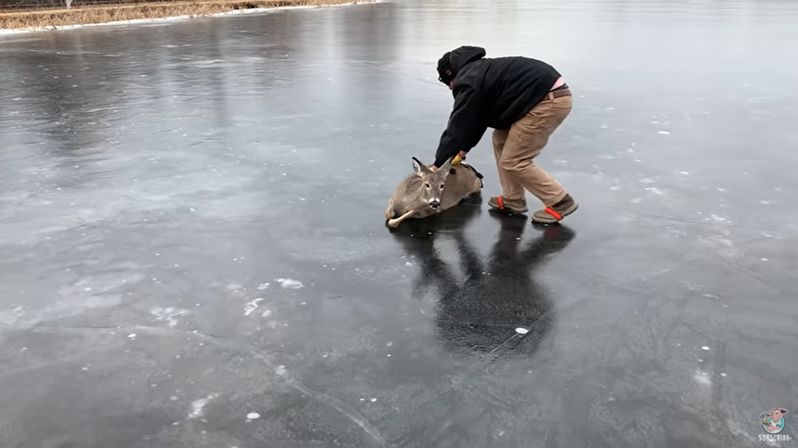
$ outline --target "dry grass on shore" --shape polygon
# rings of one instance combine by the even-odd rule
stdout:
[[[182,16],[198,17],[238,10],[292,6],[319,6],[349,3],[353,0],[219,0],[215,1],[198,0],[196,1],[186,1],[155,3],[119,4],[44,10],[0,12],[0,29],[37,28],[57,28],[65,25],[105,23],[109,22]]]

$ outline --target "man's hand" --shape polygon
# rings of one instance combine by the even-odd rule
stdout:
[[[466,154],[468,154],[464,151],[460,151],[459,153],[455,155],[452,159],[452,166],[460,164],[462,161],[466,159]],[[438,170],[439,168],[433,164],[429,166],[429,169],[434,172]]]

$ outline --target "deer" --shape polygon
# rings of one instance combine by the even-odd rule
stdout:
[[[419,161],[416,157],[412,157],[414,173],[402,180],[396,188],[385,212],[385,217],[387,224],[390,228],[397,228],[405,219],[416,218],[423,218],[440,213],[459,204],[463,200],[470,196],[481,192],[483,186],[482,175],[472,167],[462,163],[452,166],[453,157],[449,159],[437,170],[433,170]]]

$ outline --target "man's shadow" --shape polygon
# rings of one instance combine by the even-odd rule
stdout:
[[[444,346],[455,353],[490,352],[514,338],[518,349],[528,353],[534,352],[552,325],[551,304],[546,296],[546,288],[532,277],[534,270],[540,267],[551,257],[566,247],[575,236],[573,230],[561,225],[532,228],[541,234],[533,240],[522,244],[522,235],[527,228],[531,227],[527,218],[520,216],[497,216],[498,234],[489,256],[482,258],[468,241],[463,231],[467,223],[479,214],[479,203],[473,200],[465,202],[437,216],[435,220],[406,221],[393,233],[408,255],[418,264],[419,273],[413,284],[413,295],[417,297],[431,292],[435,296],[437,308],[435,320],[436,334]],[[440,234],[451,234],[456,246],[457,270],[443,259],[434,242]]]

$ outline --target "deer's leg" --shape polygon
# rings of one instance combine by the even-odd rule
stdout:
[[[397,218],[388,220],[388,226],[392,228],[397,228],[400,223],[406,219],[411,217],[415,212],[416,211],[411,210]]]
[[[385,212],[385,216],[386,220],[389,220],[393,218],[395,211],[394,213],[393,204],[393,199],[391,199]]]

